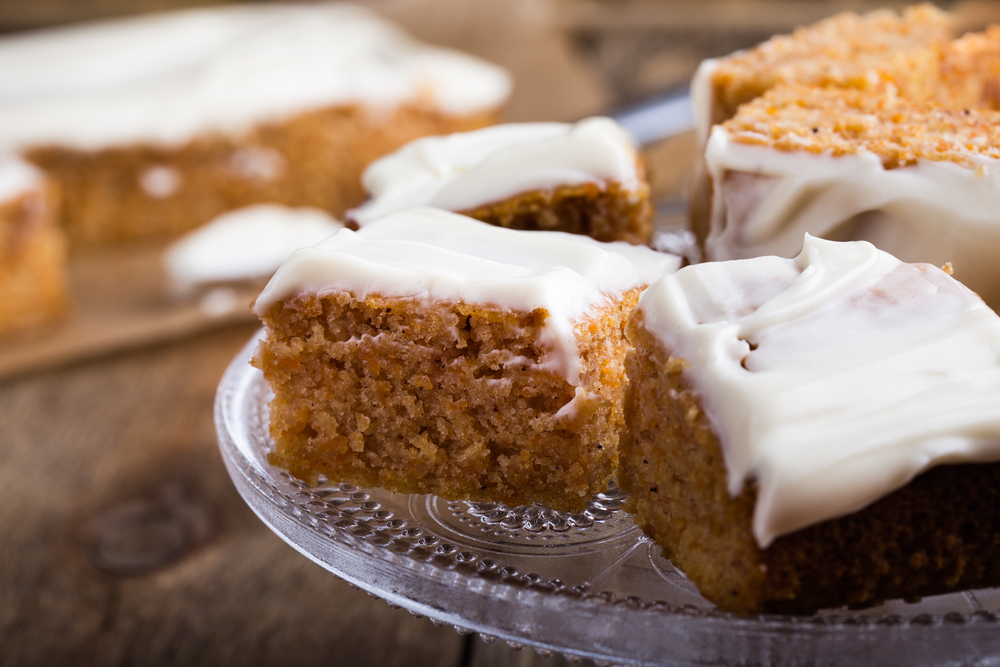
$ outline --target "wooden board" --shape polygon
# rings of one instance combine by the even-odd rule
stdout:
[[[147,246],[133,249],[94,253],[72,257],[68,269],[72,304],[71,312],[64,321],[40,330],[29,331],[0,341],[0,378],[9,377],[29,371],[55,367],[67,363],[178,339],[226,325],[256,320],[248,308],[257,291],[241,288],[211,291],[201,298],[181,298],[172,294],[161,262],[162,246]]]

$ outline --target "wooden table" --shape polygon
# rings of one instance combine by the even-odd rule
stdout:
[[[218,452],[212,414],[214,391],[225,366],[254,331],[254,325],[239,325],[0,382],[0,665],[285,665],[292,664],[500,666],[564,663],[558,655],[545,661],[530,650],[515,652],[501,642],[490,645],[407,614],[346,585],[287,546],[256,518],[233,489]],[[546,29],[527,31],[522,39],[541,40],[547,56],[576,68],[554,95],[514,50],[478,42],[475,26],[450,29],[417,18],[404,2],[389,7],[426,37],[482,50],[524,73],[514,118],[567,117],[615,107],[686,81],[699,59],[751,44],[773,33],[827,14],[846,3],[773,0],[659,3],[648,0],[553,2]],[[85,3],[49,0],[43,3],[0,3],[0,27],[17,28],[74,18]],[[965,1],[957,6],[970,28],[994,16],[991,4]],[[663,164],[661,192],[677,189],[684,178]],[[122,9],[129,3],[94,2],[87,6]],[[128,6],[163,6],[162,1],[135,1]],[[850,8],[870,8],[874,3],[850,2]],[[511,2],[523,12],[531,3]]]

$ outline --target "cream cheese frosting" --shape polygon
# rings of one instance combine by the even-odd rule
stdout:
[[[258,123],[281,120],[303,111],[336,104],[363,104],[375,110],[408,103],[430,106],[447,114],[461,115],[492,110],[504,102],[511,88],[510,76],[500,68],[473,57],[420,43],[363,8],[337,3],[313,5],[273,4],[196,9],[72,26],[7,37],[0,41],[0,146],[15,147],[56,144],[88,149],[139,142],[174,144],[210,131],[237,135]]]
[[[307,208],[291,208],[274,204],[259,204],[227,212],[175,241],[164,253],[163,262],[174,286],[183,292],[201,285],[266,278],[273,274],[290,254],[300,248],[312,246],[342,228],[344,225],[322,210]]]
[[[362,183],[371,197],[368,202],[348,213],[348,218],[364,225],[389,213],[415,206],[428,206],[454,211],[467,211],[522,193],[584,183],[618,182],[625,190],[637,190],[641,185],[634,143],[625,130],[612,119],[596,117],[575,124],[557,123],[527,123],[505,124],[474,131],[414,140],[399,150],[372,163],[363,174]]]
[[[5,201],[11,199],[27,192],[37,190],[44,183],[44,177],[40,171],[16,155],[8,153],[0,153],[0,201]]]
[[[676,271],[681,260],[676,256],[625,243],[602,243],[583,236],[557,232],[528,232],[505,229],[439,209],[416,208],[386,216],[356,232],[344,228],[314,247],[295,251],[272,278],[254,304],[254,312],[261,317],[277,302],[303,294],[348,291],[360,300],[370,295],[485,304],[523,313],[543,308],[549,312],[543,326],[542,343],[546,350],[538,364],[562,375],[570,384],[579,385],[579,364],[575,328],[593,309],[613,304],[621,294]]]
[[[841,243],[806,236],[802,251],[793,259],[772,257],[692,265],[660,280],[645,291],[638,305],[647,327],[672,354],[690,362],[684,375],[701,397],[702,406],[723,446],[730,494],[739,495],[748,479],[755,479],[758,489],[752,531],[762,549],[781,535],[858,510],[904,485],[922,471],[939,464],[1000,460],[1000,318],[967,288],[930,264],[906,264],[866,242]]]
[[[705,154],[706,165],[714,185],[709,234],[704,244],[707,258],[715,261],[773,254],[789,258],[797,252],[804,232],[836,240],[866,240],[905,261],[918,261],[936,264],[953,263],[958,278],[996,308],[1000,303],[1000,262],[996,262],[996,249],[1000,247],[1000,161],[970,154],[971,168],[948,162],[921,160],[915,165],[885,170],[878,156],[867,151],[836,157],[803,151],[795,153],[733,141],[723,127],[714,127]]]

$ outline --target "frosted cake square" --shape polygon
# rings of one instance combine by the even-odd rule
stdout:
[[[473,57],[421,43],[370,11],[344,3],[261,4],[166,12],[6,36],[0,42],[0,145],[23,154],[53,177],[62,192],[60,218],[75,249],[112,243],[174,237],[236,207],[265,202],[317,207],[338,216],[364,199],[358,178],[369,162],[420,136],[472,129],[494,123],[511,87],[509,76],[500,68]]]
[[[794,259],[770,257],[689,266],[653,284],[642,296],[626,331],[635,348],[625,363],[631,383],[626,397],[626,431],[621,444],[619,481],[637,521],[712,603],[738,613],[782,612],[809,613],[821,608],[871,605],[887,598],[913,598],[1000,583],[1000,422],[1000,318],[966,287],[932,265],[903,263],[865,242],[840,243],[807,237],[802,252]]]
[[[268,333],[253,360],[276,395],[270,406],[271,432],[277,447],[270,461],[309,481],[323,475],[331,479],[397,491],[520,505],[537,502],[559,510],[580,511],[594,494],[606,489],[615,468],[624,390],[624,322],[645,285],[679,267],[678,257],[625,243],[604,244],[576,234],[512,231],[437,209],[413,209],[385,217],[355,232],[344,229],[315,247],[294,252],[254,303]]]
[[[561,231],[588,235],[600,241],[649,242],[652,230],[652,210],[642,157],[627,132],[610,118],[591,118],[575,124],[557,123],[513,123],[440,137],[417,139],[395,152],[376,161],[365,170],[362,182],[371,199],[348,213],[348,219],[360,227],[391,212],[415,206],[430,206],[457,212],[510,229]]]

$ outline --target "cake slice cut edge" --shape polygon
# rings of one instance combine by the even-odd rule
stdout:
[[[343,230],[310,251],[299,251],[276,275],[255,306],[268,332],[253,360],[272,389],[271,432],[277,446],[271,462],[310,482],[324,477],[406,493],[431,493],[447,498],[519,505],[541,503],[555,510],[578,512],[612,480],[623,417],[625,339],[621,330],[643,287],[652,279],[677,268],[680,259],[628,244],[603,244],[588,238],[553,232],[521,232],[494,227],[464,216],[428,209],[417,209],[378,220],[357,232]]]
[[[626,428],[621,441],[618,479],[637,522],[710,601],[724,610],[742,614],[769,613],[809,614],[828,607],[867,607],[892,598],[908,599],[1000,584],[1000,524],[993,509],[1000,493],[1000,424],[989,422],[989,408],[965,404],[925,411],[915,421],[948,422],[953,414],[963,414],[951,434],[969,446],[952,443],[939,452],[935,466],[889,467],[895,459],[871,443],[870,471],[890,479],[872,501],[847,500],[848,512],[817,514],[813,521],[768,533],[761,533],[761,501],[774,495],[770,481],[795,471],[775,472],[773,459],[756,459],[747,476],[734,475],[746,450],[734,438],[751,438],[794,392],[808,391],[809,384],[793,385],[781,395],[769,395],[760,385],[757,398],[743,406],[724,390],[726,376],[760,374],[762,361],[751,361],[755,353],[766,353],[766,339],[746,332],[745,357],[734,356],[717,380],[706,380],[706,359],[665,341],[662,314],[648,300],[656,285],[644,295],[626,330],[633,347],[625,362],[630,381],[625,404]],[[954,324],[957,331],[979,328],[984,334],[976,354],[987,360],[981,372],[938,370],[942,375],[958,373],[990,396],[1000,392],[995,350],[1000,340],[998,319],[970,291],[954,290],[955,306],[965,324]],[[776,296],[771,286],[756,292],[757,306],[730,312],[733,321],[746,320]],[[784,516],[793,516],[816,504],[806,496],[786,496]],[[790,451],[792,457],[813,456],[811,439],[804,435]],[[871,380],[843,385],[862,398]],[[948,283],[936,268],[918,268],[934,281]],[[741,415],[747,430],[733,435],[732,415]],[[816,425],[813,439],[821,443],[829,426]],[[719,411],[719,396],[726,394],[729,417]],[[879,416],[854,411],[861,425]],[[897,430],[903,443],[911,423],[903,423]],[[677,283],[685,275],[683,271],[660,282]],[[844,438],[841,449],[852,450],[857,444]],[[843,493],[858,493],[847,483]],[[793,361],[780,374],[803,362]],[[827,354],[841,355],[835,345]],[[925,454],[913,453],[915,463]]]

